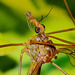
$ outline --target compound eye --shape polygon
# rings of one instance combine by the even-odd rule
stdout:
[[[41,27],[35,27],[35,32],[38,33],[39,33],[41,29],[39,28]]]
[[[41,24],[44,28],[45,28],[45,25]]]

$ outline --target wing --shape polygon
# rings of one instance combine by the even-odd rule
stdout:
[[[27,15],[26,14],[26,18],[29,29],[33,32],[33,30],[30,22]]]
[[[69,58],[70,62],[72,65],[73,66],[75,67],[75,48],[60,48],[61,50],[60,51],[61,53],[65,53]]]

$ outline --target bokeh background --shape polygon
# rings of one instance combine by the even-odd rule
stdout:
[[[47,15],[47,14],[52,7],[54,9],[50,12],[49,16],[42,21],[41,24],[44,24],[46,28],[46,33],[49,32],[65,29],[71,28],[75,27],[70,17],[66,8],[63,0],[0,0],[0,45],[12,43],[15,43],[28,42],[28,39],[31,37],[36,35],[37,34],[33,31],[32,33],[28,27],[24,13],[28,12],[26,11],[31,11],[36,19],[40,19],[43,14],[43,16]],[[13,47],[1,48],[0,51],[0,75],[18,75],[19,62],[20,54],[21,50],[25,47],[17,46],[19,47]],[[75,67],[74,67],[70,64],[69,59],[65,54],[60,53],[60,54],[56,55],[58,56],[58,59],[53,59],[53,61],[57,64],[63,69],[71,75],[75,75]],[[45,63],[47,64],[43,64],[41,72],[41,75],[65,75],[50,63]],[[26,55],[26,53],[25,52],[23,56],[22,67],[22,75],[27,75],[28,70],[30,66],[31,61],[30,57]],[[75,42],[75,31],[70,31],[72,32],[67,32],[55,34],[52,35],[58,37],[59,37],[66,40],[70,41]],[[67,0],[69,6],[74,17],[75,19],[75,0]],[[63,42],[58,41],[51,38],[51,40],[55,43],[62,43],[63,45]],[[34,26],[33,29],[34,31]]]

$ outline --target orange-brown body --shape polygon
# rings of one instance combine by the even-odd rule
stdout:
[[[0,48],[10,46],[17,46],[21,45],[22,46],[26,46],[24,47],[26,48],[22,49],[20,57],[19,70],[19,75],[21,75],[21,71],[22,57],[24,52],[26,52],[28,56],[29,55],[31,58],[31,64],[30,68],[28,72],[28,75],[40,75],[41,68],[42,64],[50,62],[50,63],[56,67],[66,75],[68,75],[68,73],[66,72],[56,64],[50,60],[54,57],[55,57],[56,53],[58,53],[62,52],[72,57],[72,61],[70,61],[73,66],[75,66],[75,63],[71,62],[74,61],[75,61],[75,43],[61,39],[53,36],[49,36],[49,34],[51,34],[63,32],[75,30],[75,28],[74,28],[63,30],[58,31],[49,33],[46,34],[45,31],[45,26],[42,24],[40,24],[40,20],[41,22],[42,20],[43,19],[49,15],[50,11],[49,12],[47,15],[47,16],[46,16],[41,19],[37,21],[36,20],[30,11],[25,13],[27,20],[29,28],[31,29],[28,21],[29,19],[30,23],[32,23],[35,27],[35,32],[39,35],[37,35],[34,37],[30,38],[29,42],[27,43],[26,41],[25,43],[13,44],[0,45]],[[57,44],[52,42],[48,37],[50,37],[61,41],[67,43],[71,45],[61,44]],[[64,0],[66,6],[72,19],[75,25],[75,21],[73,17],[67,4],[66,0]],[[54,46],[60,46],[69,47],[72,49],[64,48],[57,48]]]
[[[28,43],[30,44],[29,45],[27,49],[26,48],[26,52],[30,57],[31,55],[31,62],[32,62],[29,70],[28,75],[40,75],[41,64],[42,65],[44,63],[50,62],[53,57],[55,57],[56,52],[56,48],[54,46],[50,46],[49,44],[49,46],[47,45],[33,44]],[[40,42],[53,43],[49,38],[45,36],[45,34],[40,35],[42,34],[38,35],[34,37],[30,38],[30,40],[29,41],[35,40],[36,41]],[[38,64],[41,62],[41,63],[39,66]],[[36,69],[35,70],[35,68],[36,68]]]
[[[39,62],[41,60],[44,62],[49,62],[55,55],[56,50],[54,46],[52,46],[54,47],[45,45],[35,44],[30,44],[29,47],[28,51],[27,49],[29,56],[30,54],[32,62]],[[41,42],[52,43],[52,41],[47,37],[43,37],[42,35],[38,35],[36,36],[31,38],[30,41],[33,40],[35,40]]]

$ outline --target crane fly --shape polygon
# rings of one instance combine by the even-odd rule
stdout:
[[[47,15],[47,16],[43,17],[41,17],[43,18],[37,21],[36,20],[30,11],[28,12],[25,13],[29,27],[30,28],[31,28],[30,24],[31,23],[35,26],[35,31],[38,35],[35,36],[29,39],[29,42],[22,43],[16,44],[12,44],[0,45],[0,48],[10,46],[25,46],[25,47],[21,52],[20,56],[19,71],[19,75],[21,75],[21,71],[22,57],[24,52],[26,52],[27,55],[31,57],[31,64],[30,68],[28,72],[28,75],[40,75],[41,68],[42,64],[46,63],[50,63],[49,62],[61,71],[66,75],[68,75],[68,73],[66,72],[51,60],[55,57],[55,55],[59,53],[63,53],[67,54],[69,58],[72,65],[75,66],[75,43],[61,39],[57,37],[53,36],[51,36],[51,34],[55,34],[58,33],[71,31],[75,30],[75,28],[72,28],[58,31],[47,33],[45,33],[45,26],[42,24],[40,24],[40,20],[41,21],[45,18],[49,15],[50,11]],[[54,42],[50,40],[49,37],[52,38],[59,40],[63,42],[67,43],[67,44],[62,44],[52,43]],[[73,17],[67,4],[66,0],[64,0],[66,6],[72,19],[75,25],[75,21]],[[65,48],[56,48],[56,46],[67,47]],[[66,45],[68,44],[69,44],[70,45]],[[51,10],[52,10],[51,8],[50,12]],[[29,22],[30,20],[30,23]]]

